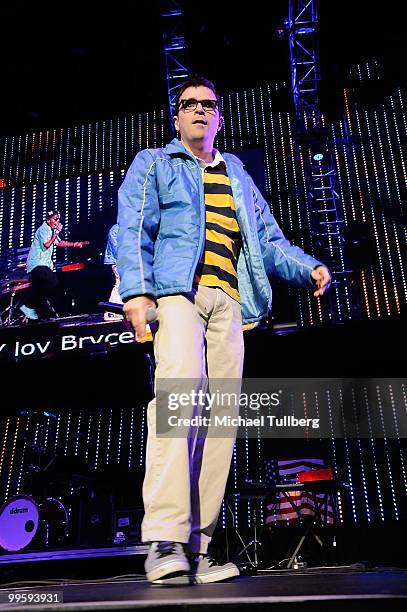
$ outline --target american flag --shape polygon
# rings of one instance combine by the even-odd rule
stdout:
[[[292,524],[299,520],[299,513],[303,519],[316,519],[315,504],[318,504],[319,512],[324,524],[333,524],[333,514],[332,505],[329,497],[324,494],[313,494],[305,490],[297,491],[278,492],[275,497],[267,502],[266,509],[266,524],[270,525],[275,524],[283,525]],[[265,465],[266,476],[275,483],[283,484],[295,483],[299,482],[299,473],[314,470],[319,470],[325,466],[323,459],[310,457],[312,458],[304,458],[278,459],[277,462],[270,460],[269,465]],[[298,511],[293,508],[294,504]]]

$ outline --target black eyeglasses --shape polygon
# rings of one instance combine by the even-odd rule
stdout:
[[[182,108],[184,111],[189,112],[195,111],[199,103],[200,103],[204,111],[212,113],[215,112],[218,107],[218,101],[213,99],[197,100],[193,98],[188,99],[179,100],[179,108]]]

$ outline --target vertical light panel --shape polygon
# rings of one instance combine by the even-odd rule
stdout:
[[[405,455],[405,450],[402,446],[402,439],[400,438],[400,434],[397,415],[396,406],[396,398],[394,389],[392,384],[388,384],[388,394],[393,416],[394,427],[395,433],[395,440],[397,447],[400,463],[400,469],[403,485],[403,491],[404,495],[407,495],[407,472],[406,465],[407,461]],[[406,414],[407,404],[405,390],[402,388],[405,412]]]
[[[139,462],[139,466],[142,466],[144,462],[143,459],[144,455],[145,441],[147,434],[147,429],[146,425],[147,419],[147,409],[144,405],[142,408],[142,412],[140,432],[140,449]],[[134,418],[134,409],[132,409],[132,418]]]
[[[394,478],[393,475],[392,463],[390,458],[388,440],[388,433],[386,430],[383,411],[388,409],[389,406],[383,405],[382,394],[380,385],[376,385],[376,395],[383,435],[384,449],[386,468],[385,473],[387,473],[391,497],[392,501],[393,519],[397,521],[399,517],[398,500],[396,495]]]
[[[366,386],[364,386],[363,391],[363,396],[365,404],[366,412],[368,423],[370,436],[371,454],[374,473],[376,484],[376,490],[377,498],[379,505],[379,510],[381,522],[385,520],[383,500],[382,491],[381,476],[378,465],[377,454],[375,439],[373,436],[373,430],[370,407],[369,402],[369,397],[368,392]]]

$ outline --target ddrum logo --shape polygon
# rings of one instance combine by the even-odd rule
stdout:
[[[15,507],[10,510],[10,514],[13,514],[24,513],[28,512],[28,508],[21,508]]]

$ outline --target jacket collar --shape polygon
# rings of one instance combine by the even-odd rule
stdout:
[[[187,156],[195,161],[195,158],[190,151],[187,150],[181,142],[175,137],[164,149],[164,153],[171,155],[185,155]]]
[[[180,155],[182,156],[186,156],[196,162],[196,157],[187,149],[184,146],[177,138],[175,138],[163,149],[166,154],[174,156]],[[237,164],[243,167],[244,165],[240,159],[233,155],[226,153],[221,153],[222,157],[224,158],[226,163],[232,162]]]

